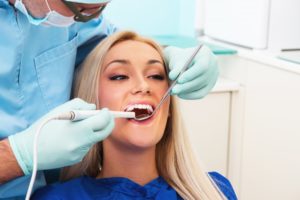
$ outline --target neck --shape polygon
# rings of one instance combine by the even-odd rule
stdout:
[[[142,150],[138,149],[130,149],[125,147],[123,148],[117,145],[110,145],[110,141],[106,141],[103,145],[104,150],[103,155],[104,156],[102,170],[98,177],[104,178],[113,177],[123,177],[128,178],[133,181],[141,185],[144,185],[158,177],[158,172],[156,167],[155,156],[155,147],[150,147],[152,148]]]

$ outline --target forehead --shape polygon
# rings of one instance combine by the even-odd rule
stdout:
[[[115,45],[108,51],[107,56],[122,56],[130,58],[154,58],[160,60],[162,60],[161,56],[158,51],[158,50],[149,44],[144,42],[131,40],[126,40],[128,41],[123,41],[118,43]]]

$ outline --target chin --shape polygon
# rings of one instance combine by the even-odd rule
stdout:
[[[157,141],[152,139],[150,141],[149,139],[147,140],[144,138],[139,138],[141,139],[135,138],[134,139],[129,141],[129,144],[136,147],[143,148],[148,148],[155,147],[158,142]]]

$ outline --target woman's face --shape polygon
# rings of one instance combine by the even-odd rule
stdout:
[[[126,111],[149,112],[156,107],[168,87],[168,81],[161,56],[154,47],[142,42],[129,40],[118,43],[111,48],[104,58],[100,80],[99,97],[101,109],[106,107],[114,111]],[[144,121],[136,121],[132,119],[115,119],[116,125],[111,135],[107,140],[114,144],[121,145],[131,148],[145,148],[154,147],[162,137],[166,124],[169,112],[170,97],[168,98],[154,116]]]

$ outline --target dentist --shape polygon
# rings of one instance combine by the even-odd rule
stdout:
[[[95,105],[83,101],[79,99],[69,100],[74,71],[96,44],[118,29],[104,19],[101,13],[110,0],[0,0],[0,120],[0,199],[24,199],[32,170],[33,139],[37,128],[45,118],[51,117],[61,113],[76,109],[90,110],[95,109]],[[51,121],[44,128],[39,139],[38,166],[39,170],[55,169],[74,164],[81,160],[92,145],[106,138],[111,132],[114,127],[114,121],[108,110],[104,109],[98,115],[78,122],[60,121]],[[198,99],[204,97],[211,89],[217,80],[218,72],[216,59],[208,48],[202,48],[193,63],[178,81],[177,85],[172,89],[172,94],[185,99]],[[191,55],[192,49],[181,49],[173,47],[167,47],[164,53],[170,69],[169,78],[173,80],[179,72],[185,60]],[[34,187],[40,187],[46,184],[43,173],[39,173]]]

